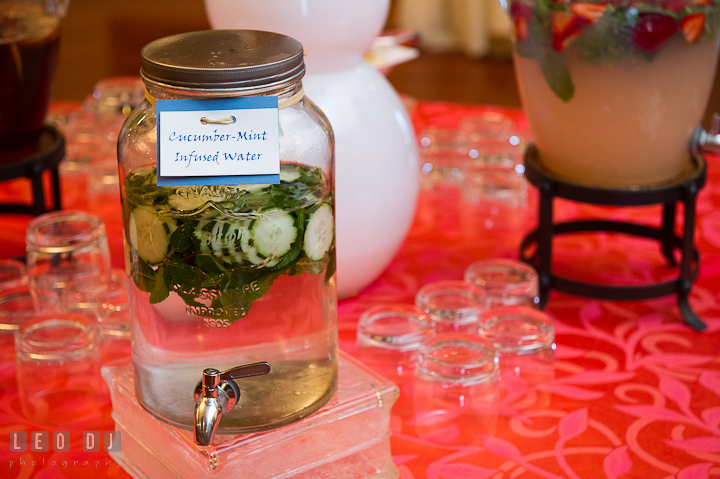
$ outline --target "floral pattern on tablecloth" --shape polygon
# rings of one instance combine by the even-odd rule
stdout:
[[[414,413],[411,381],[400,379],[401,395],[391,416],[393,458],[402,479],[565,478],[712,478],[720,475],[720,159],[709,158],[709,181],[698,197],[696,243],[702,257],[700,273],[690,296],[691,306],[708,325],[706,332],[693,331],[682,322],[674,296],[639,302],[599,301],[552,292],[546,310],[555,320],[557,338],[555,380],[535,388],[526,388],[521,384],[507,385],[494,435],[473,434],[475,425],[462,410],[427,419]],[[421,192],[415,222],[401,249],[382,276],[355,297],[339,301],[339,347],[354,355],[356,327],[359,316],[370,306],[387,303],[412,303],[417,290],[424,284],[441,279],[461,279],[467,266],[477,260],[493,257],[518,258],[518,243],[536,225],[537,197],[531,187],[526,209],[464,202],[455,185],[441,185]],[[635,284],[666,280],[677,272],[667,265],[654,241],[605,233],[566,235],[554,241],[554,269],[567,276],[609,282]],[[6,442],[9,431],[38,429],[19,413],[11,358],[5,355],[0,365],[0,477],[17,478],[128,477],[105,453],[11,453]],[[508,115],[527,136],[527,126],[520,110],[420,102],[411,114],[417,130],[430,126],[455,127],[463,117],[486,111]],[[556,220],[584,218],[627,219],[656,226],[660,225],[661,207],[614,208],[585,205],[556,200]],[[21,253],[26,218],[11,216],[0,231],[5,257]],[[91,426],[101,430],[111,428],[109,406],[99,410],[93,424],[67,425],[74,432]],[[88,461],[90,466],[62,468],[62,461]],[[683,210],[678,208],[678,224]]]

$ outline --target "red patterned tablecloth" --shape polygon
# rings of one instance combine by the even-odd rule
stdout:
[[[673,297],[639,302],[614,302],[585,299],[552,292],[546,311],[555,319],[557,340],[555,380],[540,390],[505,397],[495,436],[467,439],[469,425],[462,417],[442,416],[427,432],[413,414],[411,385],[402,385],[403,394],[392,414],[392,455],[402,478],[462,479],[543,477],[548,478],[701,478],[720,477],[720,207],[720,159],[708,159],[709,181],[698,197],[696,243],[702,257],[700,273],[690,296],[692,307],[709,326],[705,332],[695,332],[683,324]],[[536,200],[532,190],[528,209],[511,210],[462,202],[457,191],[452,188],[421,192],[414,224],[403,246],[384,274],[356,297],[339,302],[340,348],[354,355],[357,318],[370,306],[385,303],[411,303],[420,286],[441,279],[461,279],[465,268],[476,260],[493,257],[517,258],[519,241],[536,223]],[[11,431],[49,430],[46,426],[30,423],[20,413],[14,377],[14,367],[7,344],[0,347],[0,472],[1,478],[128,477],[105,453],[83,453],[77,434],[69,453],[11,453],[8,441]],[[590,270],[594,279],[614,283],[640,284],[666,279],[676,271],[666,265],[657,245],[649,240],[613,234],[577,234],[560,237],[554,243],[554,269],[569,277],[586,278]],[[556,220],[589,217],[622,219],[660,226],[661,206],[625,208],[598,207],[556,200]],[[503,112],[520,122],[524,121],[520,111],[436,103],[419,103],[412,115],[416,128],[455,125],[464,117],[486,109]],[[4,216],[0,230],[0,256],[21,256],[27,217]],[[58,430],[80,431],[112,429],[108,404],[94,416]],[[108,226],[115,266],[122,266],[118,222]],[[3,193],[25,194],[21,184],[4,185]],[[103,217],[112,219],[114,204]]]

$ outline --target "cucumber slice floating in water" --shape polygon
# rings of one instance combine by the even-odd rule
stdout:
[[[303,249],[306,255],[311,259],[317,261],[323,258],[330,248],[333,240],[334,219],[331,207],[327,204],[322,204],[310,217],[305,232]]]
[[[243,221],[200,221],[197,226],[193,234],[199,242],[200,254],[211,254],[222,261],[229,263],[243,264],[243,256],[241,248],[243,238],[248,236],[249,233],[246,226]]]
[[[289,183],[294,182],[300,178],[301,174],[295,167],[291,169],[281,169],[279,176],[281,183]]]
[[[177,223],[175,219],[166,217],[160,217],[157,213],[155,209],[149,206],[138,206],[131,211],[129,221],[129,239],[131,247],[136,249],[140,258],[149,264],[157,264],[167,257],[170,247],[169,238],[172,233],[177,227]]]
[[[259,254],[265,257],[278,257],[282,256],[288,252],[297,238],[297,229],[294,218],[291,214],[286,213],[279,209],[272,209],[264,212],[265,217],[256,219],[250,229],[250,237],[253,246]]]

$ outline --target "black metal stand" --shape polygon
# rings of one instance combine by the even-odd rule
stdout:
[[[32,186],[33,204],[29,205],[13,203],[0,203],[0,213],[11,213],[30,214],[36,216],[47,212],[61,209],[61,198],[58,165],[65,155],[65,141],[63,136],[55,127],[45,126],[38,140],[35,144],[25,148],[8,151],[0,151],[0,181],[10,180],[21,177],[29,178]],[[44,171],[50,171],[52,184],[53,205],[47,209],[42,177]]]
[[[688,301],[688,295],[698,274],[700,259],[699,253],[694,246],[694,234],[696,210],[696,197],[706,180],[706,163],[700,155],[693,158],[694,169],[670,184],[636,189],[614,189],[593,187],[565,181],[542,167],[539,161],[536,148],[532,144],[525,154],[525,174],[529,182],[540,190],[539,226],[524,238],[520,247],[520,258],[537,269],[540,283],[540,306],[544,309],[551,289],[583,297],[610,300],[641,300],[676,294],[679,308],[684,321],[696,330],[703,330],[707,326],[692,310]],[[678,278],[670,281],[645,285],[610,285],[578,281],[552,274],[552,236],[569,233],[593,231],[614,232],[650,238],[659,241],[662,253],[671,265],[678,266],[673,254],[675,248],[681,252]],[[660,228],[626,222],[598,220],[587,220],[553,223],[553,200],[558,197],[584,203],[613,206],[635,206],[657,204],[663,204],[663,220]],[[675,215],[677,202],[684,203],[684,221],[682,237],[675,235]],[[538,246],[534,252],[528,256],[527,251],[533,245]]]

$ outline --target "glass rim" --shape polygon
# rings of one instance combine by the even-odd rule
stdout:
[[[73,251],[91,244],[105,237],[105,226],[100,218],[88,212],[72,210],[63,210],[43,214],[33,219],[28,225],[26,235],[26,246],[29,250],[52,254]],[[50,225],[70,221],[89,224],[87,230],[72,233],[55,235],[51,236],[52,241],[48,239],[41,229]]]
[[[95,350],[97,338],[97,329],[94,323],[84,316],[79,314],[66,314],[51,314],[38,316],[23,323],[15,333],[15,347],[18,358],[24,360],[41,360],[45,361],[78,359],[87,355]],[[71,334],[59,339],[43,340],[35,337],[36,333],[41,333],[46,330],[64,328]]]
[[[423,311],[413,305],[378,305],[370,308],[363,313],[358,322],[357,336],[358,344],[365,343],[370,346],[401,351],[410,351],[419,349],[427,339],[434,335],[434,328]],[[378,321],[393,317],[405,319],[406,323],[412,326],[412,331],[399,334],[389,334],[378,331],[373,331],[373,325]]]
[[[419,289],[416,295],[415,302],[416,306],[429,315],[431,320],[445,323],[450,322],[460,324],[465,324],[479,319],[482,313],[487,310],[487,295],[484,290],[462,280],[443,280],[427,284]],[[459,294],[465,297],[471,298],[475,301],[475,305],[455,308],[432,307],[428,305],[430,301],[438,296],[448,294]]]
[[[488,346],[485,340],[479,336],[460,333],[444,333],[436,336],[428,341],[418,354],[416,371],[427,380],[460,384],[476,384],[497,381],[499,373],[499,365],[498,358],[494,350]],[[436,357],[437,353],[446,348],[464,348],[474,357],[466,361],[450,361]]]
[[[536,290],[538,286],[538,275],[536,270],[531,266],[524,262],[517,260],[502,258],[494,258],[473,262],[467,267],[464,276],[464,280],[470,284],[484,289],[489,296],[491,291],[498,288],[517,290]],[[516,272],[521,279],[512,283],[501,285],[489,284],[477,277],[479,272],[505,272],[507,271]]]
[[[552,318],[542,311],[526,306],[507,306],[488,311],[483,317],[481,322],[480,335],[500,354],[529,354],[552,348],[554,348],[555,336],[555,330]],[[525,327],[516,334],[512,331],[507,332],[502,329],[509,322],[522,323]]]
[[[59,305],[59,299],[56,295],[40,292],[31,293],[29,287],[25,286],[26,287],[10,289],[0,292],[0,333],[12,333],[20,329],[21,324],[34,317],[41,315],[54,305]],[[21,301],[32,307],[25,309],[6,309],[8,303]]]

